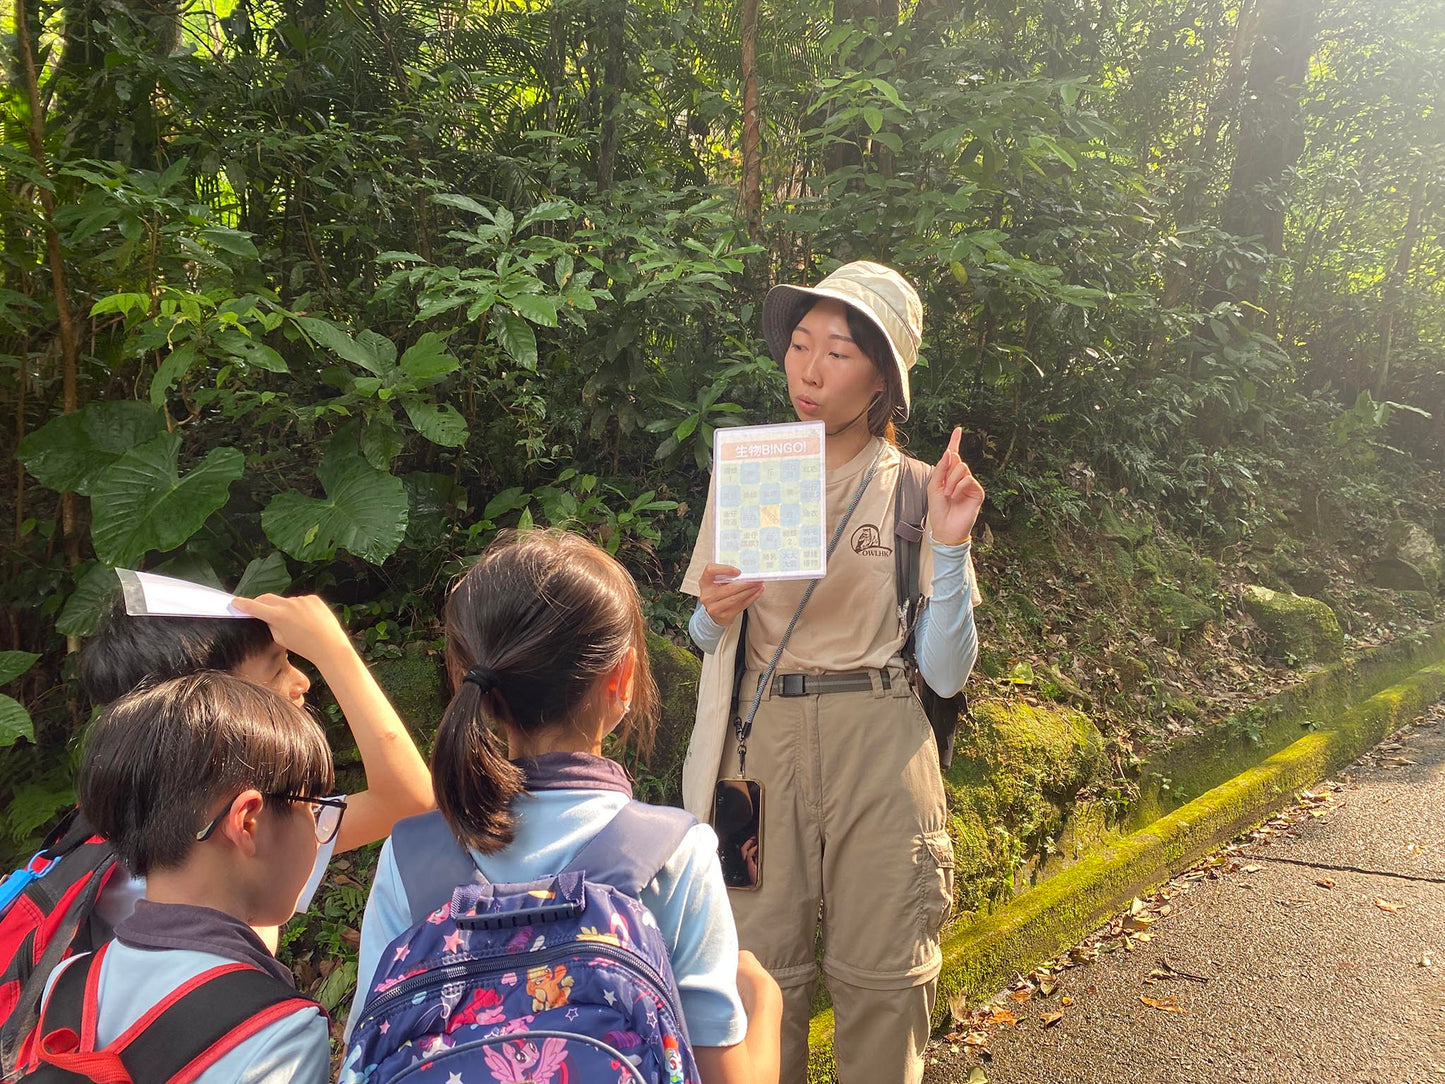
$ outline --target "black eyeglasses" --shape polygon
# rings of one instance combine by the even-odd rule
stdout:
[[[346,799],[341,797],[322,798],[290,794],[270,795],[273,799],[309,804],[315,823],[315,831],[318,842],[323,845],[331,842],[337,836],[347,805]],[[234,798],[227,803],[210,823],[196,833],[195,840],[204,841],[211,835],[229,810]]]

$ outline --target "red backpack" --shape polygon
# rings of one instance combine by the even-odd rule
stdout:
[[[27,1084],[191,1084],[238,1045],[289,1013],[320,1006],[277,978],[244,962],[222,964],[194,977],[171,992],[107,1046],[97,1045],[98,1002],[97,991],[107,945],[65,967],[43,1004],[33,1046],[20,1077]]]
[[[72,954],[90,951],[111,937],[109,926],[94,913],[99,894],[119,866],[113,846],[94,832],[77,808],[65,817],[46,838],[44,845],[24,868],[8,875],[0,885],[0,1080],[10,1080],[27,1058],[26,1046],[38,1022],[41,995],[53,970]]]

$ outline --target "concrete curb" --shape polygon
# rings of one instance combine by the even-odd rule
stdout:
[[[1187,869],[1210,850],[1264,821],[1299,789],[1318,784],[1445,694],[1444,661],[1424,668],[1342,713],[1333,728],[1312,733],[1135,833],[1107,847],[1019,896],[998,910],[952,932],[945,940],[934,1023],[941,1023],[951,997],[964,992],[974,1004],[999,992],[1017,973],[1026,972],[1100,926],[1135,896],[1144,894]],[[825,1084],[835,1079],[832,1010],[815,1014],[810,1024],[809,1084]]]

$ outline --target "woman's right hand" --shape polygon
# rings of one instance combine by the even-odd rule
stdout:
[[[718,564],[707,564],[700,578],[699,599],[711,619],[718,625],[726,627],[759,598],[764,591],[764,584],[756,581],[739,581],[734,578],[741,574],[739,568]],[[720,578],[729,582],[719,582]]]

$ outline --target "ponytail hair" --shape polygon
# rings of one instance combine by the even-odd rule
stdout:
[[[524,773],[507,759],[507,734],[532,736],[573,722],[598,680],[620,664],[630,648],[637,653],[632,702],[621,729],[622,739],[646,754],[654,734],[658,695],[648,662],[640,596],[630,575],[612,556],[580,536],[565,531],[504,532],[453,589],[446,604],[447,666],[455,692],[446,709],[433,746],[431,770],[438,808],[459,841],[486,854],[502,849],[515,838],[511,802],[524,789]]]

